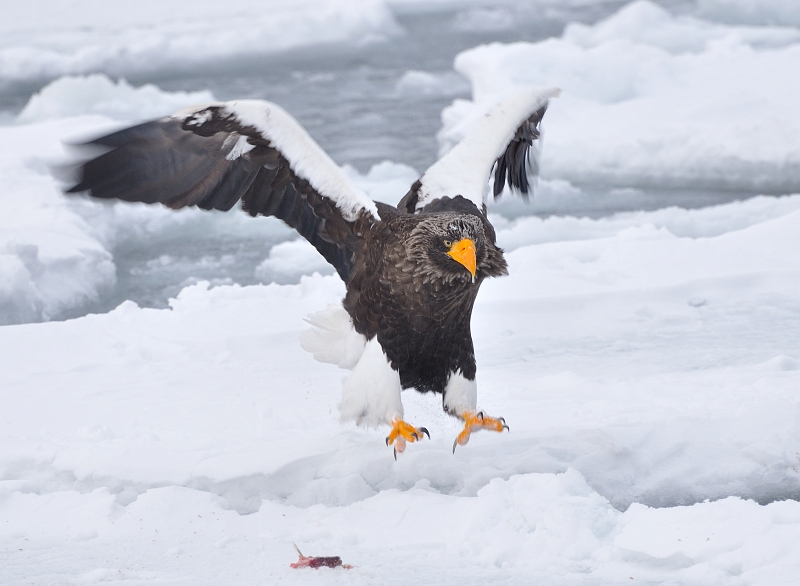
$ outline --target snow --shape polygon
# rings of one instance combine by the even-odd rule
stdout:
[[[577,185],[601,184],[615,186],[737,190],[786,193],[800,189],[800,80],[787,72],[800,69],[800,42],[796,28],[730,26],[710,23],[690,16],[673,16],[648,0],[637,0],[596,25],[569,24],[561,37],[534,43],[492,44],[465,51],[457,56],[454,67],[472,81],[473,101],[457,100],[443,112],[443,127],[439,135],[442,152],[448,151],[503,94],[524,85],[562,87],[563,96],[552,104],[543,123],[545,130],[542,178],[567,180]]]
[[[77,306],[97,298],[101,290],[110,286],[115,278],[112,257],[97,239],[91,236],[91,228],[81,217],[71,211],[66,201],[58,193],[45,161],[56,156],[60,146],[51,139],[51,132],[62,133],[74,132],[78,127],[62,121],[52,124],[2,128],[0,144],[0,174],[3,178],[4,188],[0,194],[3,212],[0,219],[0,323],[16,323],[48,318],[66,307]]]
[[[115,75],[127,75],[153,71],[198,69],[211,62],[246,56],[260,56],[297,47],[336,42],[364,43],[397,34],[398,28],[389,10],[380,0],[340,0],[334,3],[323,0],[298,0],[288,3],[275,0],[267,0],[254,4],[246,0],[230,0],[223,5],[209,0],[175,0],[168,2],[145,0],[130,4],[100,0],[80,0],[54,3],[46,0],[33,0],[5,5],[0,26],[0,83],[13,83],[27,80],[50,79],[63,75],[101,71]]]
[[[487,412],[507,418],[510,434],[480,433],[454,455],[449,451],[459,425],[442,414],[437,399],[403,393],[407,421],[428,427],[433,438],[408,447],[395,463],[381,433],[339,424],[341,369],[316,362],[298,346],[303,316],[340,300],[344,288],[336,276],[304,277],[299,285],[188,287],[164,310],[141,309],[128,302],[111,312],[68,321],[0,327],[0,393],[3,406],[0,448],[0,550],[6,583],[108,580],[215,583],[222,579],[376,583],[416,571],[430,583],[549,580],[560,584],[681,581],[694,584],[766,584],[791,582],[800,565],[794,544],[800,535],[800,505],[794,500],[800,489],[800,404],[796,393],[800,372],[798,288],[800,284],[800,196],[739,202],[702,210],[665,210],[583,222],[588,237],[581,239],[574,225],[545,242],[519,245],[509,255],[511,277],[485,282],[472,319],[478,359],[478,401]],[[339,555],[355,569],[298,574],[287,565],[294,560],[293,541],[308,555]]]
[[[92,113],[119,120],[134,120],[155,118],[167,115],[188,105],[214,102],[215,98],[209,91],[187,92],[164,92],[151,83],[136,88],[123,79],[114,81],[103,74],[93,74],[85,76],[64,76],[53,81],[34,94],[17,117],[17,122],[25,123]]]
[[[270,249],[268,257],[256,268],[256,276],[264,283],[274,282],[284,284],[296,282],[301,276],[315,273],[326,274],[333,274],[334,270],[312,245],[306,240],[300,238],[295,240],[277,244]]]
[[[389,161],[384,161],[371,167],[367,173],[362,175],[353,167],[349,165],[344,165],[343,170],[371,199],[392,205],[396,205],[408,191],[413,183],[420,177],[421,173],[410,166]]]
[[[498,244],[509,252],[524,245],[609,237],[628,229],[647,225],[656,230],[666,231],[676,236],[693,238],[716,236],[732,230],[738,230],[800,210],[800,196],[793,195],[776,198],[760,196],[743,201],[691,210],[675,207],[664,208],[648,212],[628,212],[597,219],[571,216],[523,217],[512,220],[490,213],[490,219],[497,232]]]
[[[687,16],[674,17],[664,9],[647,0],[637,0],[607,19],[601,21],[592,26],[576,23],[569,24],[562,35],[563,39],[586,48],[596,47],[603,44],[621,40],[658,47],[672,53],[701,52],[710,44],[741,44],[764,48],[785,46],[800,41],[800,30],[792,27],[726,26]]]

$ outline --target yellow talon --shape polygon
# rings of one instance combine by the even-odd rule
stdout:
[[[464,428],[459,434],[453,444],[453,453],[458,445],[465,445],[469,441],[471,433],[484,429],[499,432],[506,430],[510,430],[503,418],[495,418],[486,416],[481,412],[474,413],[472,412],[466,412],[460,415],[464,422]]]
[[[392,421],[392,427],[386,439],[386,445],[395,444],[394,451],[395,460],[398,452],[402,453],[405,449],[407,442],[421,441],[424,433],[430,440],[430,435],[428,431],[425,427],[415,428],[401,419],[397,418]]]

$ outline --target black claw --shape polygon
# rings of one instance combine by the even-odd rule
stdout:
[[[508,430],[510,433],[510,430],[509,426],[505,425],[503,425],[503,429]]]
[[[419,437],[416,432],[412,432],[412,437],[417,441],[419,441]]]
[[[389,437],[387,436],[385,440],[386,444],[386,446],[389,446]]]
[[[396,448],[393,449],[394,455],[394,460],[397,461],[397,452]]]
[[[502,422],[502,423],[505,427],[506,422],[504,418],[502,417],[501,417],[497,419]]]
[[[458,439],[457,437],[454,441],[452,451],[454,455],[458,442]]]
[[[477,417],[482,421],[484,418],[484,414],[481,410],[481,412],[478,412]]]
[[[420,427],[419,430],[419,432],[424,434],[427,435],[428,439],[430,439],[430,435],[428,431],[425,427]]]

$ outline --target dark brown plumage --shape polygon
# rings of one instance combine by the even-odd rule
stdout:
[[[395,370],[399,371],[402,387],[444,393],[448,373],[460,370],[468,379],[474,379],[476,367],[470,328],[471,311],[479,288],[485,278],[507,274],[507,266],[501,250],[496,246],[494,231],[485,216],[467,199],[443,198],[414,215],[400,212],[391,206],[379,205],[382,222],[375,223],[365,234],[364,245],[348,281],[344,307],[352,318],[356,330],[369,339],[376,336]],[[464,267],[447,255],[447,242],[455,242],[463,238],[471,238],[476,244],[477,271],[474,279]]]

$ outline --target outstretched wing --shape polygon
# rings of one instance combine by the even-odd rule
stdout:
[[[371,223],[380,219],[375,203],[354,184],[291,116],[277,105],[262,100],[243,100],[214,104],[187,110],[95,139],[85,144],[108,148],[107,152],[77,167],[77,183],[67,192],[88,192],[92,197],[162,204],[175,209],[189,206],[227,211],[241,200],[243,209],[251,215],[269,215],[277,217],[295,229],[316,248],[346,281],[360,247],[361,222]]]
[[[442,197],[461,195],[472,201],[480,209],[485,209],[488,193],[488,184],[493,168],[495,175],[493,191],[495,198],[501,193],[507,180],[511,188],[526,196],[529,190],[529,176],[538,175],[538,161],[530,157],[539,151],[531,151],[532,142],[539,138],[539,125],[547,108],[549,99],[558,96],[561,91],[556,88],[528,88],[517,92],[498,104],[479,120],[466,136],[451,150],[430,167],[411,188],[397,207],[411,213],[418,211],[435,200]]]

